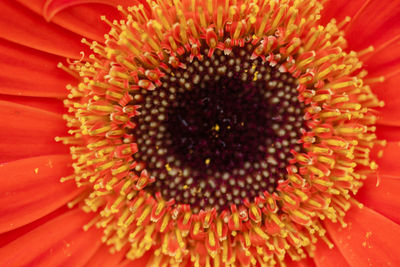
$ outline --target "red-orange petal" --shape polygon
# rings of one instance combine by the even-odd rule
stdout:
[[[91,228],[88,232],[83,231],[82,226],[89,222],[94,214],[87,214],[78,208],[71,210],[64,214],[38,227],[30,232],[1,248],[0,249],[0,266],[37,266],[40,259],[43,260],[47,257],[52,257],[52,254],[56,254],[58,262],[67,262],[72,259],[71,265],[62,265],[65,266],[77,266],[85,263],[78,259],[82,254],[76,255],[77,259],[73,259],[72,251],[77,251],[77,246],[83,250],[91,248],[86,247],[79,247],[82,243],[82,239],[87,239],[87,244],[96,246],[100,240],[101,234],[96,228]],[[89,259],[86,256],[85,260]]]
[[[382,148],[383,147],[377,147],[377,148],[373,150],[374,159],[378,165],[379,166],[378,171],[380,175],[394,176],[399,177],[400,173],[400,164],[399,160],[400,156],[400,144],[397,142],[388,142],[386,146]],[[379,156],[380,153],[377,150],[382,150],[381,154],[383,155]],[[374,155],[378,153],[378,156]]]
[[[327,245],[327,244],[320,240],[316,244],[316,249],[314,259],[315,262],[317,267],[348,267],[349,265],[346,260],[336,246],[330,249]]]
[[[372,77],[387,76],[399,70],[400,64],[400,33],[396,35],[394,35],[385,42],[378,45],[373,48],[375,50],[361,58],[364,63],[364,67]]]
[[[347,16],[351,18],[351,20],[344,28],[346,38],[349,44],[349,48],[355,50],[363,49],[371,45],[377,47],[391,39],[400,33],[400,22],[399,18],[400,14],[400,4],[398,1],[386,0],[354,0],[350,1],[344,0],[329,0],[324,3],[324,8],[321,14],[321,21],[325,24],[332,18],[339,22],[343,21]]]
[[[5,162],[14,160],[24,158],[42,155],[69,153],[68,147],[59,142],[55,142],[54,137],[67,135],[67,129],[61,114],[54,113],[31,107],[26,106],[4,101],[0,101],[0,123],[2,126],[0,129],[0,162]]]
[[[292,261],[288,256],[286,260],[286,265],[292,267],[314,267],[315,265],[315,263],[313,259],[311,258],[306,258],[299,261]]]
[[[126,249],[122,249],[121,251],[111,254],[110,251],[110,246],[104,245],[102,245],[91,258],[87,263],[86,266],[89,267],[95,266],[98,267],[111,267],[118,266],[120,263],[125,257],[126,251],[127,253]]]
[[[151,250],[147,252],[142,256],[143,257],[134,260],[128,259],[126,259],[119,264],[118,266],[121,267],[131,267],[146,266],[149,262],[150,258],[153,254],[153,251]],[[191,266],[190,263],[189,266]],[[89,267],[88,265],[87,267]]]
[[[93,227],[86,232],[82,229],[80,229],[70,236],[64,239],[56,245],[51,248],[51,250],[45,252],[38,257],[29,264],[32,266],[41,266],[45,267],[50,266],[71,266],[78,267],[85,266],[90,259],[97,251],[100,247],[102,243],[101,240],[102,231]]]
[[[364,1],[363,5],[365,5],[363,9],[358,14],[354,16],[348,27],[345,28],[345,35],[351,49],[357,50],[366,48],[370,45],[377,46],[389,40],[394,36],[400,34],[400,1],[384,0],[372,0],[370,1]]]
[[[326,1],[325,1],[323,10],[321,12],[321,21],[323,24],[327,24],[333,17],[337,22],[339,22],[343,21],[346,17],[347,16],[354,17],[354,16],[360,9],[365,1],[366,0],[354,0],[350,1],[346,0],[328,0]]]
[[[76,5],[62,8],[51,18],[47,18],[52,22],[70,31],[94,40],[104,42],[104,34],[108,32],[110,28],[104,21],[101,21],[100,16],[105,15],[109,20],[120,19],[122,18],[116,8],[113,8],[105,4],[82,4],[76,3]],[[44,16],[45,9],[43,11],[46,0],[17,0],[40,16]]]
[[[360,190],[356,197],[359,201],[369,207],[382,214],[388,218],[400,224],[400,180],[400,175],[393,177],[394,176],[380,175],[370,175],[367,180],[364,182],[364,186]]]
[[[36,97],[22,96],[8,95],[4,95],[0,94],[0,101],[5,101],[23,105],[36,108],[47,111],[55,113],[62,114],[67,113],[67,109],[64,107],[63,102],[61,99],[54,98]]]
[[[333,18],[337,21],[341,22],[347,17],[351,18],[350,22],[344,27],[345,35],[349,45],[348,49],[358,51],[373,46],[374,50],[365,55],[360,58],[364,63],[364,68],[370,73],[369,77],[390,76],[400,68],[400,9],[400,4],[398,1],[384,0],[354,0],[350,1],[344,0],[328,0],[324,5],[324,9],[322,12],[322,23],[326,24]],[[387,89],[386,85],[380,87]]]
[[[376,50],[360,59],[364,62],[364,66],[369,72],[369,78],[375,78],[381,76],[388,77],[384,83],[373,84],[372,90],[378,95],[379,99],[385,101],[385,107],[381,109],[382,115],[378,123],[386,125],[400,126],[400,120],[397,114],[400,114],[400,101],[398,97],[397,87],[400,81],[400,76],[398,72],[400,65],[400,51],[399,47],[400,33],[400,2],[389,0],[354,0],[350,1],[344,0],[329,0],[324,3],[324,8],[321,14],[321,20],[323,24],[327,23],[333,18],[337,21],[342,22],[347,15],[353,19],[344,28],[346,32],[346,38],[349,44],[349,49],[358,50],[364,49],[372,45]],[[392,74],[397,71],[397,75]]]
[[[385,101],[385,106],[379,109],[380,113],[380,117],[377,123],[379,124],[395,126],[400,126],[400,117],[397,115],[400,114],[400,99],[398,96],[398,86],[400,83],[400,74],[387,78],[384,82],[377,84],[372,87],[373,92],[377,95],[379,99]]]
[[[80,53],[83,49],[88,55],[89,49],[80,42],[81,37],[56,25],[47,23],[43,18],[12,0],[4,0],[0,2],[0,36],[7,40],[39,50],[66,57],[78,59],[82,57]]]
[[[386,140],[390,142],[396,142],[400,141],[400,126],[395,126],[379,125],[380,124],[376,125],[376,134],[379,140]]]
[[[333,223],[325,220],[325,224],[330,236],[350,266],[354,267],[369,266],[400,266],[400,246],[398,246],[400,239],[400,226],[382,215],[366,207],[361,209],[357,207],[354,207],[348,211],[345,220],[348,225],[345,229],[338,223]]]
[[[0,184],[0,233],[12,230],[34,221],[50,213],[65,204],[82,191],[77,189],[74,181],[68,181],[62,184],[59,180],[62,177],[70,175],[72,172],[70,155],[49,155],[25,159],[7,163],[0,164],[0,177],[2,177]]]
[[[77,83],[77,80],[56,66],[58,62],[65,62],[65,58],[56,56],[29,48],[1,39],[0,40],[0,56],[1,60],[0,65],[0,89],[2,94],[30,96],[51,97],[65,98],[67,94],[66,85],[72,83]]]
[[[104,35],[110,31],[110,26],[101,20],[101,16],[105,15],[108,20],[112,21],[115,19],[122,19],[121,15],[118,10],[107,5],[97,4],[84,4],[86,5],[73,6],[61,11],[54,16],[52,22],[61,26],[69,30],[78,34],[97,41],[101,42],[105,42]]]
[[[42,217],[41,218],[23,226],[7,232],[0,234],[0,248],[15,240],[33,230],[39,226],[65,213],[71,209],[66,205],[63,205],[63,206],[56,210]]]
[[[50,19],[56,15],[56,14],[65,9],[74,6],[83,4],[92,3],[103,4],[111,6],[116,7],[119,5],[126,7],[136,5],[140,2],[139,1],[133,0],[67,0],[69,1],[61,0],[47,0],[44,5],[43,8],[43,16],[48,20],[52,20]]]

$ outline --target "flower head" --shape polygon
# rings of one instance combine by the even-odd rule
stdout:
[[[79,80],[78,84],[68,85],[69,94],[64,103],[68,109],[67,122],[69,136],[55,138],[70,146],[74,172],[60,179],[64,183],[75,182],[80,190],[70,206],[77,205],[93,217],[82,228],[91,232],[101,229],[102,239],[113,251],[131,260],[146,258],[149,265],[178,265],[191,264],[195,266],[282,265],[289,260],[298,261],[314,255],[321,241],[332,248],[336,237],[325,235],[331,227],[348,227],[345,216],[352,206],[363,207],[354,197],[362,185],[378,169],[371,151],[386,143],[378,140],[375,134],[379,113],[375,110],[383,105],[372,92],[371,87],[385,78],[369,76],[362,63],[374,50],[370,47],[357,52],[348,50],[344,31],[351,21],[346,17],[341,23],[333,19],[324,25],[319,22],[323,5],[318,1],[204,1],[187,0],[165,1],[158,0],[127,7],[118,6],[120,20],[109,21],[105,15],[100,18],[112,28],[105,36],[105,42],[81,40],[93,51],[82,53],[82,58],[57,66]]]
[[[70,99],[65,102],[73,116],[67,118],[73,137],[62,138],[66,144],[72,144],[75,174],[64,179],[74,178],[78,185],[89,184],[93,191],[86,196],[84,209],[100,213],[88,226],[95,224],[105,228],[104,240],[118,250],[129,244],[128,258],[138,258],[151,248],[155,251],[154,262],[186,262],[190,259],[195,265],[231,263],[273,265],[282,261],[288,255],[294,260],[305,258],[319,237],[332,246],[320,221],[327,219],[345,224],[343,218],[368,171],[375,169],[375,163],[369,159],[369,150],[376,144],[373,126],[377,113],[372,109],[380,104],[362,78],[366,75],[358,58],[362,53],[344,52],[345,40],[334,20],[324,27],[318,24],[318,14],[322,6],[316,1],[305,3],[293,1],[236,2],[152,1],[147,8],[141,5],[119,10],[125,15],[125,20],[110,22],[102,18],[112,26],[104,44],[86,42],[94,52],[87,61],[73,62],[67,70],[79,73],[82,81],[78,86],[70,88]]]

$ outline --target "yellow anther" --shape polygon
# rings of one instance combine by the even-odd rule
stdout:
[[[256,34],[258,37],[262,37],[264,35],[264,31],[267,24],[267,22],[269,18],[268,16],[263,16],[261,23]]]
[[[294,193],[300,197],[302,201],[306,201],[308,198],[308,197],[304,192],[299,189],[296,188],[294,191]]]
[[[373,46],[369,46],[369,47],[363,50],[357,52],[357,56],[360,57],[364,56],[365,55],[374,51],[374,47]]]
[[[168,30],[172,29],[171,28],[171,27],[168,21],[167,20],[165,15],[164,15],[162,10],[160,9],[162,8],[156,7],[155,10],[156,13],[158,18],[159,18],[163,26]]]
[[[291,54],[301,43],[301,40],[298,38],[293,38],[293,43],[288,47],[286,52],[287,54]]]
[[[253,228],[254,232],[258,234],[261,237],[266,240],[269,240],[270,237],[258,226],[254,225]]]
[[[287,4],[283,4],[285,5],[280,6],[278,13],[275,18],[271,25],[271,28],[274,29],[275,29],[278,24],[280,21],[284,13],[287,9]]]
[[[333,182],[323,180],[319,179],[315,179],[314,178],[313,183],[321,185],[328,187],[333,186]]]
[[[241,21],[239,22],[238,23],[235,30],[234,34],[232,38],[234,39],[238,39],[239,36],[241,32],[243,26],[243,22]]]
[[[318,158],[318,162],[319,161],[323,163],[327,163],[331,168],[333,168],[335,164],[335,160],[332,158],[324,156],[318,156],[317,160]]]
[[[202,28],[207,28],[207,26],[204,12],[202,7],[200,6],[199,5],[198,10],[200,22]]]
[[[317,79],[321,79],[326,76],[331,72],[333,72],[336,68],[336,64],[335,66],[334,64],[330,66],[322,71],[318,73],[317,74]]]
[[[123,165],[116,169],[112,170],[112,175],[116,175],[125,171],[129,170],[129,165],[127,164],[125,165]]]
[[[166,166],[165,167],[168,172],[170,172],[172,169],[168,163],[164,165]]]
[[[160,232],[163,233],[168,225],[168,224],[170,217],[171,216],[165,215],[167,216],[163,216],[163,218],[162,223],[160,228]]]
[[[111,126],[109,125],[102,127],[96,129],[89,132],[89,135],[93,136],[99,134],[107,132],[111,129]]]
[[[198,38],[198,33],[196,29],[195,25],[193,21],[193,19],[189,19],[188,21],[189,29],[190,29],[192,33],[195,38]]]
[[[273,222],[274,221],[279,227],[283,228],[285,225],[285,224],[281,222],[281,221],[277,215],[273,213],[272,213],[269,215]]]
[[[380,77],[375,77],[366,79],[364,80],[365,84],[381,83],[385,81],[385,77],[383,76],[378,76]]]
[[[211,246],[215,246],[216,242],[214,232],[210,229],[208,232],[208,240]]]
[[[110,160],[109,162],[108,160],[108,162],[104,164],[99,166],[99,167],[96,168],[96,171],[102,171],[106,169],[111,168],[114,164],[115,162]]]
[[[260,72],[256,71],[254,74],[253,81],[257,81],[258,77],[258,73]]]
[[[330,145],[343,148],[343,149],[347,149],[349,145],[350,144],[345,141],[340,140],[336,139],[326,139],[325,142],[329,145]]]
[[[137,226],[141,226],[142,225],[144,221],[150,213],[152,208],[151,206],[147,206],[143,211],[141,215],[138,219],[136,224]]]
[[[348,81],[346,82],[338,83],[330,85],[331,88],[333,89],[337,89],[346,87],[353,86],[355,85],[355,81]]]
[[[222,27],[222,20],[223,10],[223,6],[218,6],[217,13],[217,17],[216,30],[219,31]]]
[[[308,165],[307,168],[314,174],[318,176],[316,177],[322,177],[326,175],[319,169],[320,168],[315,167],[312,165]]]

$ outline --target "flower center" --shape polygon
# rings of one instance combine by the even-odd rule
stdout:
[[[210,58],[206,57],[201,61],[196,59],[191,62],[189,57],[180,59],[187,67],[175,70],[161,79],[162,85],[151,91],[142,90],[138,92],[143,98],[141,113],[134,121],[138,125],[132,132],[136,136],[139,150],[133,157],[142,164],[138,168],[144,168],[158,180],[146,188],[152,192],[161,192],[164,199],[174,199],[179,203],[191,204],[195,213],[207,207],[214,207],[218,210],[225,209],[231,204],[240,205],[244,198],[253,199],[266,191],[274,192],[277,180],[285,178],[288,161],[292,156],[291,150],[301,151],[301,146],[298,142],[303,127],[304,105],[297,100],[296,80],[289,74],[279,72],[279,65],[263,63],[261,59],[251,59],[251,52],[255,49],[250,44],[242,48],[236,47],[228,56],[219,50]]]
[[[364,52],[346,52],[346,43],[341,28],[345,24],[333,20],[326,25],[319,25],[321,5],[319,0],[301,1],[271,0],[227,1],[149,0],[146,5],[118,9],[126,19],[111,22],[103,18],[112,27],[104,44],[82,40],[95,51],[84,61],[72,62],[66,70],[82,77],[78,86],[68,86],[70,93],[64,102],[70,114],[65,116],[72,136],[56,138],[71,146],[74,174],[61,180],[75,179],[77,186],[87,187],[74,203],[82,202],[83,210],[99,213],[84,228],[94,225],[104,228],[102,240],[116,251],[127,250],[126,258],[137,259],[148,253],[153,254],[148,266],[178,265],[213,266],[284,265],[287,258],[295,261],[313,255],[316,242],[320,239],[333,246],[325,235],[324,220],[338,222],[345,228],[345,215],[352,205],[360,205],[353,197],[364,181],[378,166],[369,157],[372,148],[379,143],[374,132],[377,113],[373,108],[383,105],[372,93],[358,56]]]

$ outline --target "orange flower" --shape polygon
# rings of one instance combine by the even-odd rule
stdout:
[[[185,1],[100,1],[7,1],[0,2],[1,101],[1,145],[0,265],[11,266],[35,265],[54,266],[170,265],[199,266],[285,265],[294,266],[400,266],[397,243],[400,239],[399,193],[400,187],[397,166],[399,127],[396,87],[399,77],[400,4],[393,1],[256,1]]]

